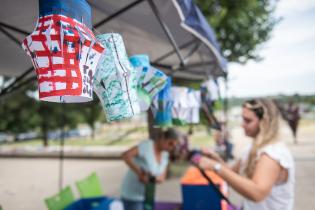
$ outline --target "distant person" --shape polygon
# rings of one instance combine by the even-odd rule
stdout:
[[[204,155],[199,162],[199,166],[204,169],[212,170],[225,180],[233,188],[245,198],[243,204],[244,210],[292,210],[294,201],[294,187],[295,177],[294,161],[291,154],[280,135],[279,111],[276,106],[271,100],[263,99],[246,101],[243,105],[242,111],[243,123],[243,127],[245,134],[253,139],[252,143],[248,147],[242,158],[230,168],[215,152],[207,150],[202,151]]]
[[[220,130],[214,130],[213,135],[213,136],[215,143],[215,151],[226,161],[234,159],[233,152],[233,145],[230,140],[230,137],[229,132],[227,128],[227,124],[226,121],[222,121],[220,124]]]
[[[177,147],[175,151],[175,160],[186,160],[187,157],[189,153],[190,148],[190,144],[189,143],[191,137],[193,133],[193,128],[191,124],[187,133],[182,135],[181,136],[179,143],[178,145],[177,143]]]
[[[298,105],[293,103],[294,102],[290,102],[288,106],[287,113],[287,119],[288,123],[293,135],[294,139],[294,143],[297,144],[297,131],[300,118],[299,107]]]
[[[221,122],[221,138],[223,139],[223,143],[225,147],[225,160],[227,161],[231,159],[232,160],[234,159],[233,152],[233,144],[231,143],[231,139],[227,125],[227,123],[228,122],[225,121]]]
[[[144,210],[145,190],[145,186],[148,182],[150,177],[154,177],[157,183],[163,182],[166,178],[167,166],[169,162],[169,154],[175,147],[180,137],[179,132],[171,128],[163,132],[162,132],[158,139],[154,141],[150,139],[142,141],[140,144],[132,148],[127,151],[122,155],[123,159],[129,167],[129,170],[126,175],[123,182],[121,189],[121,195],[125,210]]]

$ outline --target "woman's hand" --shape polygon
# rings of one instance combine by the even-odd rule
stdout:
[[[163,175],[156,177],[156,183],[163,183],[161,182],[165,181],[165,176]]]
[[[141,171],[138,175],[139,180],[144,184],[147,184],[149,181],[149,175],[145,172],[141,170]]]
[[[207,156],[207,157],[217,161],[217,162],[224,163],[223,159],[215,152],[214,151],[207,148],[202,148],[202,150],[201,150],[203,155]]]
[[[201,158],[198,164],[200,168],[208,170],[213,170],[214,166],[214,165],[218,162],[214,160],[207,157],[201,157]]]

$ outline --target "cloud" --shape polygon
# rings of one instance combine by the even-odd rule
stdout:
[[[289,94],[302,93],[310,93],[315,94],[315,85],[314,81],[315,75],[315,29],[313,21],[315,18],[315,1],[311,1],[303,0],[299,1],[293,0],[283,0],[279,2],[277,13],[283,15],[283,19],[276,27],[272,33],[272,37],[268,42],[264,44],[259,54],[265,59],[258,63],[251,61],[244,66],[237,64],[230,64],[229,69],[231,80],[229,84],[230,88],[230,95],[239,96],[248,96],[275,95],[280,93]]]
[[[315,8],[315,1],[313,0],[281,0],[277,5],[277,9],[276,11],[277,15],[286,15],[294,13],[302,13],[310,9],[311,8]]]

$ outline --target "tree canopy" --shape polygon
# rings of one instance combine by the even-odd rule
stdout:
[[[279,20],[279,18],[274,17],[274,12],[276,4],[276,1],[264,0],[240,0],[236,1],[226,0],[196,0],[197,5],[198,5],[210,24],[214,29],[221,47],[223,54],[230,62],[245,63],[249,60],[255,60],[257,61],[261,59],[259,55],[259,47],[270,38],[271,31]]]

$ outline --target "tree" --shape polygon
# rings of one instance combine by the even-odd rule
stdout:
[[[80,112],[82,107],[77,104],[66,104],[46,102],[42,101],[37,102],[38,111],[40,118],[38,125],[40,128],[42,134],[43,142],[44,146],[48,146],[48,132],[55,130],[62,130],[69,129],[77,127],[78,124],[83,121],[83,117]]]
[[[81,109],[81,113],[83,118],[83,122],[87,123],[91,128],[92,130],[92,137],[94,140],[95,134],[95,123],[98,121],[104,120],[104,116],[103,111],[97,96],[94,93],[94,100],[84,105],[83,109]]]
[[[16,135],[22,132],[26,132],[37,127],[37,123],[39,119],[39,116],[33,113],[36,113],[36,102],[33,98],[26,97],[26,90],[14,93],[10,98],[7,97],[0,101],[0,131],[10,133]],[[23,107],[28,107],[27,109],[23,109]]]
[[[231,62],[245,63],[250,59],[258,61],[262,58],[258,54],[258,50],[259,46],[270,38],[270,34],[276,23],[278,23],[279,19],[273,16],[276,4],[275,0],[271,1],[267,0],[240,0],[236,1],[226,0],[196,0],[197,5],[198,5],[210,24],[214,29],[222,49],[223,55]]]
[[[64,104],[39,101],[31,97],[26,94],[30,91],[37,91],[34,84],[30,84],[30,85],[22,89],[7,96],[0,101],[0,131],[16,135],[22,132],[27,132],[31,130],[39,129],[42,137],[44,146],[48,146],[48,132],[54,130],[58,130],[65,128],[75,128],[79,122],[83,121],[82,113],[81,115],[79,110],[83,107],[80,107],[76,104]]]

